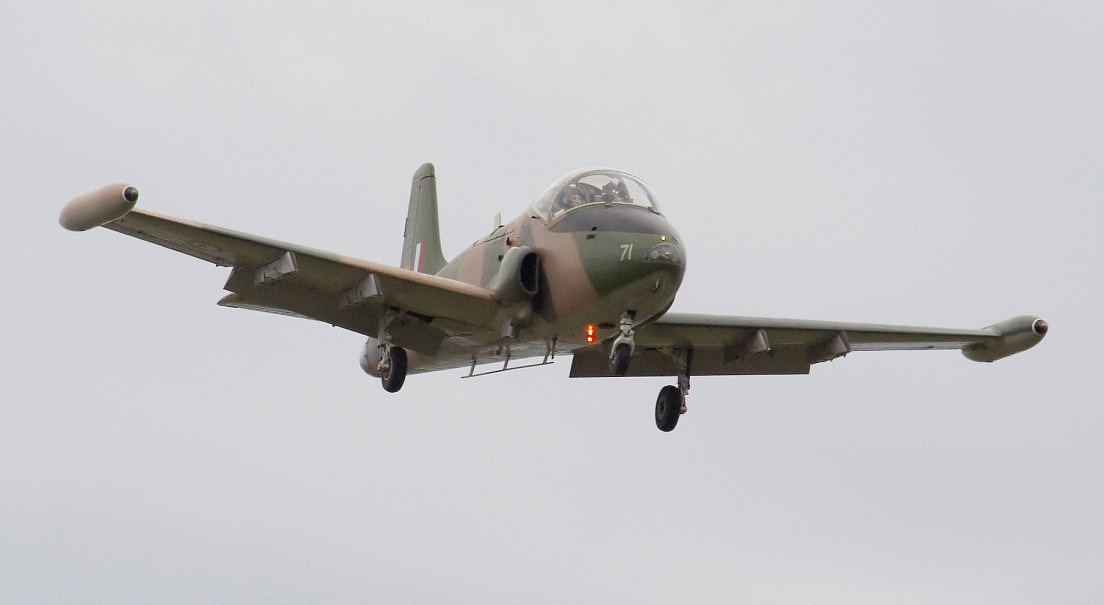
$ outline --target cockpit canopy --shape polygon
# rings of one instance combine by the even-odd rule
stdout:
[[[648,186],[635,177],[618,171],[602,169],[587,169],[571,173],[560,179],[547,189],[533,202],[532,207],[535,213],[546,220],[554,219],[576,207],[591,204],[616,205],[635,205],[650,209],[657,214],[661,214],[658,199]]]

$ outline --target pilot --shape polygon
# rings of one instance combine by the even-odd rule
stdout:
[[[572,185],[565,188],[561,193],[558,199],[557,206],[557,212],[563,212],[575,207],[586,203],[585,199],[585,195],[576,185]]]
[[[611,181],[603,186],[601,198],[604,203],[631,203],[625,183]]]

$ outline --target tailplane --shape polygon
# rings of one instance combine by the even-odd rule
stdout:
[[[434,275],[446,265],[441,248],[436,190],[435,168],[431,163],[426,163],[417,170],[413,178],[408,213],[405,224],[404,241],[401,263],[401,268]]]

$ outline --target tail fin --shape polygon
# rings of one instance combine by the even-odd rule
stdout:
[[[430,163],[426,163],[417,170],[413,178],[408,213],[405,224],[404,241],[401,263],[402,268],[436,275],[446,264],[441,248],[436,191],[435,167]]]

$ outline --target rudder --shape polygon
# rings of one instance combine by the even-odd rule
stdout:
[[[433,164],[425,163],[416,171],[413,178],[408,213],[405,224],[403,249],[401,263],[401,268],[436,275],[446,264],[441,247],[436,190],[435,170]]]

